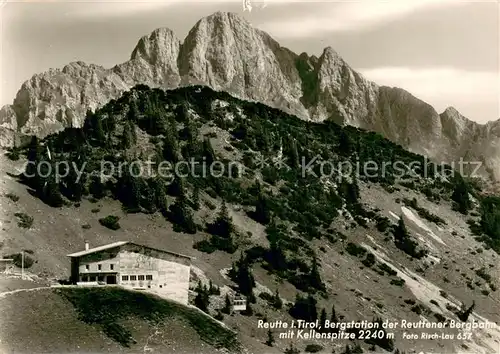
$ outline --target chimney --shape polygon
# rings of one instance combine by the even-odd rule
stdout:
[[[85,244],[85,250],[89,250],[89,243],[86,239]]]

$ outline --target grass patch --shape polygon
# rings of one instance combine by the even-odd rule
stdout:
[[[195,309],[162,299],[153,295],[125,290],[118,288],[74,288],[70,289],[58,289],[54,291],[69,301],[76,308],[80,320],[86,323],[100,325],[107,336],[128,348],[134,342],[130,331],[119,323],[122,319],[137,318],[154,323],[160,323],[168,318],[175,318],[187,322],[200,336],[202,340],[218,349],[223,348],[234,352],[241,348],[233,332],[223,327],[214,320]]]

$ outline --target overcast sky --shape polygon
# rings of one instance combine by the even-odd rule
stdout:
[[[170,27],[182,40],[198,19],[219,10],[240,13],[255,26],[268,32],[283,45],[298,53],[303,52],[319,55],[324,47],[331,46],[355,69],[378,84],[402,87],[431,104],[440,112],[449,106],[454,106],[468,118],[482,123],[499,118],[500,81],[499,30],[500,5],[498,1],[422,0],[307,1],[271,0],[259,3],[252,1],[252,11],[243,11],[243,0],[230,0],[215,2],[196,2],[187,0],[117,1],[88,1],[82,2],[68,1],[8,2],[1,7],[0,26],[1,30],[0,105],[11,103],[21,84],[35,73],[63,66],[72,61],[80,60],[109,67],[128,59],[139,38],[158,27]]]

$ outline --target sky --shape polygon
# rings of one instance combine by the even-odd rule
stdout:
[[[78,60],[110,67],[127,60],[140,37],[159,27],[169,27],[182,40],[196,21],[217,11],[230,11],[240,14],[256,27],[266,31],[283,45],[297,53],[305,52],[319,56],[324,47],[331,46],[357,71],[380,85],[401,87],[435,107],[439,113],[452,105],[469,119],[482,123],[500,118],[500,50],[499,1],[423,0],[290,1],[284,0],[250,1],[251,11],[244,7],[244,0],[199,1],[179,0],[119,1],[115,0],[57,1],[44,0],[7,2],[0,0],[0,77],[0,105],[11,103],[22,83],[34,74]]]

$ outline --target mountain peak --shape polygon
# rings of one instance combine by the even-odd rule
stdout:
[[[453,116],[461,116],[460,112],[454,107],[452,106],[448,106],[443,113]]]
[[[168,52],[171,52],[173,48],[179,47],[180,41],[176,36],[174,32],[168,28],[163,27],[161,28],[157,28],[148,35],[141,38],[131,54],[131,60],[141,58],[152,64],[162,60],[162,55],[168,55]]]
[[[248,21],[235,13],[231,12],[225,12],[219,11],[207,16],[200,19],[191,30],[190,33],[194,31],[208,31],[212,34],[216,34],[220,35],[225,32],[233,32],[233,33],[249,31],[249,30],[256,31]],[[188,38],[190,36],[188,33]]]

